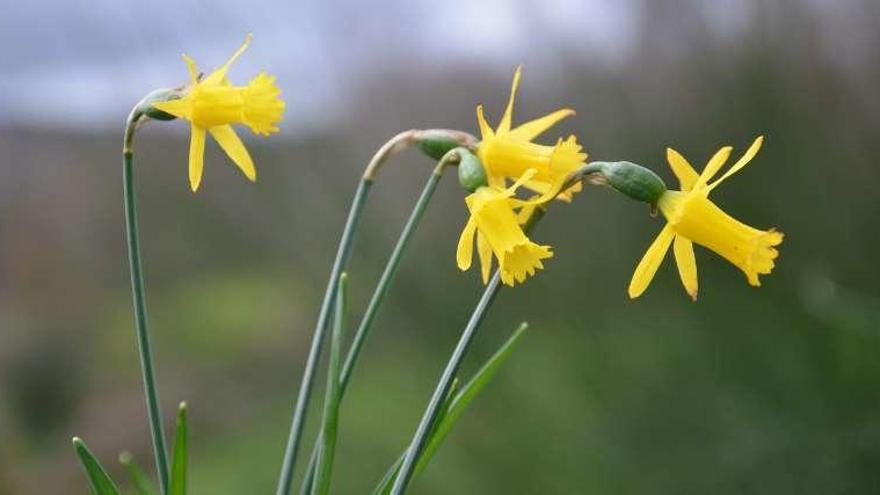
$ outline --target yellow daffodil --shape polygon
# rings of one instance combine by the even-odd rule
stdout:
[[[516,190],[538,175],[536,170],[530,169],[510,187],[505,189],[494,186],[482,186],[464,199],[471,215],[462,233],[457,248],[457,265],[463,272],[471,267],[475,235],[483,282],[487,284],[493,261],[493,254],[500,265],[502,283],[510,286],[520,283],[543,267],[542,260],[553,256],[550,246],[542,246],[531,241],[524,232],[521,226],[527,213],[537,204],[547,201],[553,197],[543,197],[530,201],[524,201],[515,197]]]
[[[249,34],[244,43],[223,66],[202,79],[194,61],[189,56],[183,56],[189,70],[190,86],[181,99],[153,103],[154,107],[167,113],[190,121],[192,133],[189,156],[189,179],[192,190],[196,191],[201,183],[206,132],[209,132],[229,157],[252,182],[257,178],[252,158],[230,124],[245,124],[256,134],[268,135],[279,130],[276,124],[282,119],[285,107],[284,101],[279,98],[280,90],[275,84],[275,78],[264,72],[260,73],[245,86],[233,86],[225,75],[231,66],[247,48],[252,38]]]
[[[759,275],[770,273],[774,267],[774,261],[778,255],[776,247],[783,242],[783,234],[775,230],[758,230],[739,221],[725,213],[708,198],[710,192],[725,180],[740,170],[753,159],[761,147],[764,137],[758,137],[742,157],[721,177],[713,182],[709,182],[728,160],[732,148],[728,146],[721,149],[711,158],[702,173],[698,175],[684,157],[671,148],[667,149],[667,159],[681,186],[681,191],[665,191],[657,204],[667,220],[667,224],[650,247],[635,270],[628,292],[631,298],[638,297],[648,287],[671,243],[682,283],[690,296],[696,300],[698,290],[697,271],[693,247],[694,242],[715,252],[743,271],[750,285],[760,286]]]
[[[508,179],[513,180],[522,175],[527,169],[534,169],[537,173],[522,186],[540,194],[545,194],[549,191],[559,187],[566,179],[569,173],[580,166],[586,159],[586,155],[574,136],[558,140],[555,146],[540,145],[531,141],[562,119],[576,113],[570,109],[561,109],[542,117],[511,129],[513,106],[521,75],[521,65],[515,72],[508,104],[497,129],[493,130],[484,117],[482,104],[477,107],[477,115],[482,137],[477,152],[486,169],[490,185],[504,188]],[[579,183],[558,195],[559,199],[570,201],[574,192],[582,190]]]

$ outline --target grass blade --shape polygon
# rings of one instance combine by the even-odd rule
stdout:
[[[477,397],[509,357],[528,327],[527,323],[523,322],[508,339],[451,401],[441,420],[431,436],[416,465],[414,473],[416,476],[423,471],[460,416],[473,399]]]
[[[74,437],[72,441],[76,452],[80,459],[89,480],[93,495],[119,495],[120,492],[101,464],[80,438]]]
[[[185,495],[187,486],[187,446],[188,442],[187,411],[187,407],[186,402],[181,402],[178,409],[177,426],[171,471],[169,495]]]
[[[340,401],[342,396],[340,379],[341,367],[342,342],[348,308],[347,273],[340,276],[335,316],[331,336],[331,344],[325,403],[321,432],[320,454],[316,468],[316,475],[312,490],[312,494],[323,495],[329,494],[337,433]]]
[[[389,469],[374,489],[371,495],[385,495],[389,494],[393,483],[404,460],[407,451],[400,455],[393,465]]]
[[[126,451],[119,454],[119,461],[128,473],[136,493],[136,495],[155,495],[156,491],[152,483],[146,474],[135,462],[131,453]]]
[[[449,392],[438,415],[438,421],[429,436],[426,446],[418,457],[414,471],[413,476],[418,476],[426,467],[465,409],[480,393],[494,376],[513,351],[528,327],[527,323],[523,322],[508,339],[461,390],[457,393],[458,383],[457,377],[453,382]],[[389,469],[372,493],[376,495],[386,495],[390,493],[393,485],[407,452],[405,451]]]

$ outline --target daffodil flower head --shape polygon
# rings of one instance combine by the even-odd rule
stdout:
[[[696,300],[698,290],[697,271],[693,247],[694,242],[715,252],[740,269],[745,274],[750,286],[760,286],[759,275],[769,274],[772,270],[779,253],[776,247],[783,242],[783,234],[773,229],[759,230],[743,223],[724,212],[709,199],[710,192],[728,178],[740,170],[753,159],[761,147],[763,140],[763,136],[757,137],[744,155],[721,177],[709,183],[729,158],[732,148],[728,146],[721,149],[711,158],[701,174],[697,174],[684,157],[671,148],[667,149],[667,159],[681,186],[681,191],[664,191],[658,202],[658,207],[668,222],[650,247],[635,270],[628,292],[631,298],[638,297],[648,287],[671,244],[682,283],[690,296]]]
[[[526,170],[535,169],[534,176],[523,184],[524,187],[540,194],[556,189],[566,180],[570,173],[579,167],[588,158],[574,136],[558,140],[554,146],[536,144],[532,141],[562,119],[575,114],[571,109],[561,109],[512,129],[512,115],[515,98],[521,76],[521,65],[514,74],[510,96],[505,112],[497,128],[493,130],[485,119],[482,105],[477,106],[477,115],[482,137],[477,152],[488,173],[490,184],[499,187],[504,187],[507,180],[514,180],[523,175]],[[570,201],[574,193],[581,190],[582,184],[578,183],[558,194],[559,199]]]
[[[553,196],[527,201],[516,198],[515,194],[518,188],[534,178],[536,170],[529,170],[510,187],[504,189],[493,186],[481,186],[464,199],[471,215],[460,237],[457,252],[457,266],[463,271],[469,270],[472,262],[474,241],[476,241],[483,283],[487,283],[493,263],[493,256],[498,260],[502,282],[510,286],[520,283],[543,267],[542,261],[553,256],[550,246],[536,244],[528,238],[522,227],[528,212],[537,205],[550,200],[558,191],[550,192]]]
[[[164,112],[190,121],[192,130],[189,158],[189,177],[192,190],[196,192],[201,181],[206,133],[210,133],[229,157],[252,182],[257,178],[252,158],[230,124],[245,124],[255,133],[266,136],[279,130],[276,124],[282,120],[285,107],[285,102],[279,98],[280,90],[275,84],[275,78],[263,72],[254,77],[246,86],[235,86],[227,79],[227,73],[233,63],[237,60],[250,44],[251,38],[249,34],[244,43],[225,64],[205,77],[201,76],[195,62],[187,56],[183,56],[189,71],[190,83],[180,99],[153,103],[154,107]]]

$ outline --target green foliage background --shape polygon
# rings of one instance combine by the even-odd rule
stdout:
[[[568,104],[580,111],[557,132],[575,132],[595,160],[625,159],[651,166],[672,184],[663,151],[670,144],[699,166],[722,144],[743,152],[756,134],[766,134],[765,147],[750,167],[715,192],[718,204],[756,227],[777,226],[787,234],[777,269],[758,290],[749,287],[740,273],[705,250],[699,250],[700,303],[691,304],[667,259],[645,297],[629,302],[624,291],[632,270],[662,224],[642,207],[598,188],[589,188],[572,204],[555,207],[534,233],[557,252],[542,274],[516,290],[502,290],[467,363],[472,372],[523,319],[532,326],[511,360],[463,417],[413,493],[872,493],[880,483],[880,293],[877,289],[880,203],[877,42],[832,51],[826,41],[846,33],[824,32],[803,8],[760,9],[736,38],[716,37],[695,21],[672,22],[675,9],[666,1],[648,9],[637,51],[621,64],[589,65],[572,53],[566,71],[549,75],[527,64],[516,118],[525,119]],[[209,148],[202,191],[192,196],[185,181],[186,126],[150,124],[139,133],[136,148],[144,258],[160,391],[169,427],[179,400],[189,402],[192,493],[270,493],[274,487],[297,385],[332,255],[359,172],[377,145],[406,127],[449,127],[476,131],[473,107],[481,101],[495,120],[501,113],[510,81],[468,63],[444,79],[422,79],[392,68],[365,86],[344,127],[331,133],[249,141],[260,176],[255,186],[245,183],[216,148]],[[73,132],[47,128],[0,128],[0,419],[0,493],[87,493],[69,438],[76,433],[123,479],[116,453],[129,448],[144,465],[151,459],[133,332],[122,223],[119,132]],[[362,493],[375,484],[409,439],[444,361],[480,292],[477,273],[459,274],[454,265],[455,242],[466,217],[461,193],[451,174],[441,184],[401,268],[343,405],[334,484],[339,493]],[[388,165],[370,200],[350,272],[352,305],[357,318],[432,164],[414,151]],[[876,5],[864,2],[865,16],[879,18]],[[674,26],[679,44],[665,43]]]

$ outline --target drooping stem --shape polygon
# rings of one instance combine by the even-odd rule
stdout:
[[[476,141],[473,136],[459,131],[411,130],[399,133],[383,145],[371,159],[365,170],[354,198],[338,249],[319,314],[318,321],[315,328],[294,412],[278,485],[275,495],[289,495],[295,465],[309,403],[311,396],[311,392],[329,318],[335,299],[339,276],[347,265],[350,255],[351,245],[360,220],[360,214],[370,187],[383,164],[392,156],[423,138],[426,134],[447,133],[451,139],[456,140],[467,146],[472,146]]]
[[[136,330],[147,409],[153,444],[154,455],[161,493],[167,493],[169,473],[165,440],[154,370],[147,316],[143,276],[139,244],[133,164],[133,153],[131,142],[138,118],[133,114],[126,125],[125,142],[123,153],[123,178],[125,215],[129,262]]]
[[[383,303],[391,283],[394,278],[402,256],[429,203],[445,169],[450,165],[458,161],[459,155],[453,150],[440,160],[427,181],[401,233],[370,299],[366,311],[362,317],[343,366],[340,382],[340,397],[344,395],[365,342],[370,333],[374,321],[380,307]],[[321,439],[319,438],[315,445],[300,493],[305,494],[311,493],[311,486],[314,481],[315,469]]]
[[[406,489],[416,467],[418,459],[424,447],[441,411],[441,407],[448,394],[462,362],[473,341],[477,331],[497,293],[500,286],[500,270],[496,270],[487,285],[441,375],[432,396],[407,450],[391,491],[392,495],[402,495]],[[525,230],[529,231],[544,214],[543,207],[537,207],[533,212],[525,226]]]

